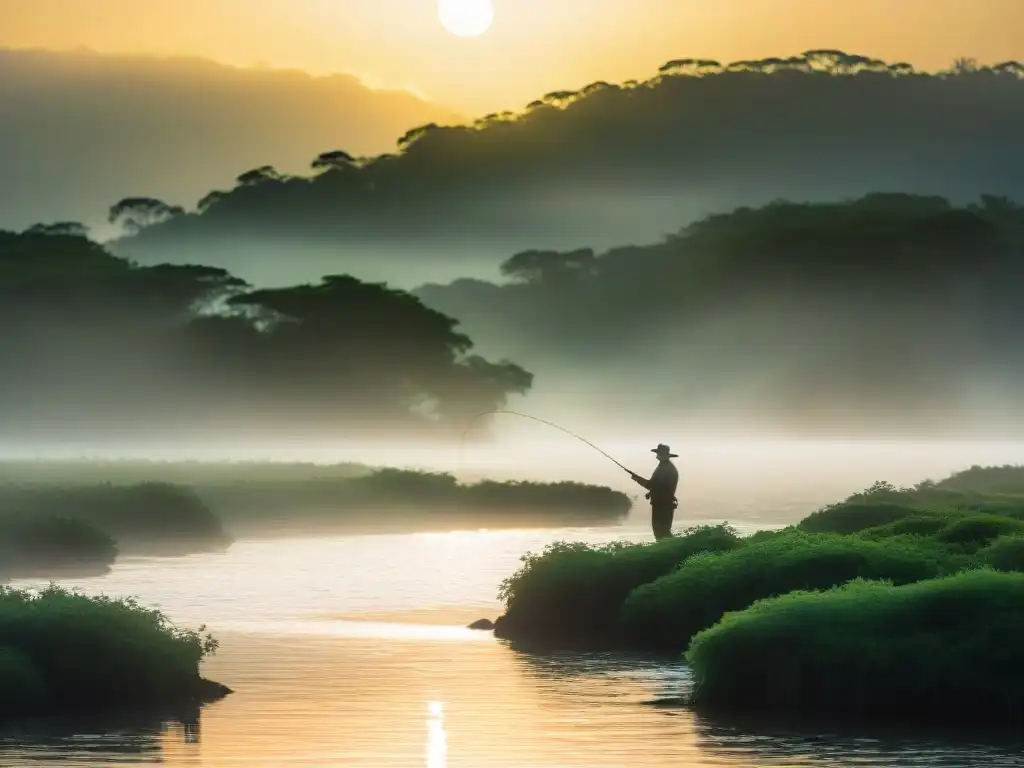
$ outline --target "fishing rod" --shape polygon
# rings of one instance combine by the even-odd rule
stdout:
[[[509,410],[501,409],[496,409],[483,412],[474,416],[467,422],[460,439],[460,448],[464,443],[465,439],[471,427],[476,421],[485,416],[497,414],[503,414],[512,415],[532,420],[554,428],[571,436],[591,447],[629,474],[634,475],[635,473],[599,447],[578,434],[556,424],[538,417]]]

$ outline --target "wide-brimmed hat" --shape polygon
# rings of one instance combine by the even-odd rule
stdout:
[[[678,455],[671,452],[670,447],[664,444],[660,444],[655,448],[650,451],[660,456],[666,456],[669,458],[678,457]]]

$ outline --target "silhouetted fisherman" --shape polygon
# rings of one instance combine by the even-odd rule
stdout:
[[[670,536],[675,510],[677,506],[676,491],[679,477],[677,468],[669,459],[677,457],[667,445],[660,444],[652,451],[660,462],[649,479],[644,478],[634,473],[630,473],[632,479],[647,490],[646,498],[650,500],[652,509],[652,530],[657,541]]]

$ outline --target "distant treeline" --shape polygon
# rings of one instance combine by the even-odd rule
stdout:
[[[202,467],[189,485],[137,480],[137,474],[145,464],[100,463],[92,464],[37,465],[31,482],[0,481],[0,576],[16,577],[104,571],[119,554],[175,555],[224,549],[237,536],[307,534],[311,532],[400,532],[449,528],[464,525],[498,528],[522,526],[594,525],[617,522],[630,512],[631,498],[609,488],[571,482],[547,483],[485,481],[464,485],[448,474],[389,469],[353,473],[351,465],[324,466],[316,473],[311,466],[266,464],[262,478],[254,464],[242,471],[237,464]],[[181,474],[182,465],[153,466],[152,477]],[[12,464],[0,467],[7,476]]]
[[[573,232],[579,237],[617,215],[637,192],[672,194],[688,189],[690,201],[749,201],[749,197],[721,194],[738,185],[756,185],[759,195],[837,195],[876,187],[976,194],[986,188],[1024,194],[1024,65],[1012,61],[989,66],[962,59],[946,72],[919,72],[906,62],[890,63],[842,51],[818,50],[791,57],[730,63],[685,59],[667,62],[652,79],[616,84],[598,81],[578,91],[553,91],[520,110],[488,115],[468,125],[426,125],[409,130],[399,141],[396,153],[357,158],[342,148],[327,147],[311,161],[310,176],[283,175],[269,165],[241,171],[234,188],[209,192],[189,211],[178,202],[139,196],[119,200],[110,210],[111,221],[122,224],[127,236],[115,245],[118,252],[145,261],[180,259],[183,253],[217,250],[220,264],[244,264],[245,251],[269,240],[279,245],[417,242],[417,237],[515,239],[525,231],[546,236],[565,231],[566,220],[581,213]],[[588,210],[588,195],[618,190],[621,200]]]
[[[474,354],[472,340],[457,329],[458,321],[429,308],[409,293],[345,276],[328,276],[318,284],[258,290],[223,270],[196,265],[142,267],[114,256],[67,225],[19,234],[0,231],[0,413],[5,439],[49,441],[76,438],[94,444],[107,438],[186,438],[190,444],[205,438],[325,436],[340,440],[371,431],[376,437],[457,433],[468,416],[502,405],[508,395],[529,390],[533,375],[509,362],[490,362]]]
[[[881,193],[841,202],[780,202],[708,216],[657,243],[608,249],[538,250],[516,253],[502,264],[503,284],[466,279],[407,292],[341,275],[313,285],[257,290],[221,269],[198,266],[139,267],[74,234],[0,234],[0,413],[10,438],[213,437],[412,436],[435,439],[457,437],[470,417],[533,389],[535,371],[542,381],[566,375],[607,396],[624,418],[720,419],[759,429],[932,433],[964,429],[1016,429],[1022,404],[1018,379],[1024,371],[1024,314],[1018,297],[1024,292],[1024,205],[992,194],[964,206],[941,197]],[[474,354],[473,339],[479,341],[496,364]]]
[[[556,375],[588,382],[588,391],[602,388],[611,403],[617,392],[626,418],[682,419],[709,415],[756,428],[891,431],[921,434],[967,428],[1019,430],[1023,401],[1019,381],[1024,371],[1024,205],[991,194],[964,206],[936,196],[874,194],[850,201],[803,203],[785,201],[709,216],[656,243],[608,250],[530,251],[516,254],[503,263],[504,283],[469,280],[423,286],[415,291],[427,304],[458,317],[489,354],[511,355],[535,372],[540,383]]]

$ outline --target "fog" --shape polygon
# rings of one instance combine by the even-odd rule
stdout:
[[[668,443],[679,457],[673,460],[681,470],[679,523],[684,525],[688,514],[703,518],[791,522],[816,507],[832,503],[881,479],[903,487],[928,479],[940,479],[972,465],[1024,464],[1024,441],[1008,441],[792,440],[730,435],[690,434],[669,428],[651,428],[647,437],[617,438],[603,433],[599,424],[563,423],[634,471],[644,475],[654,469],[652,449],[659,442]],[[635,495],[640,492],[624,472],[592,448],[546,426],[507,416],[488,443],[400,445],[393,441],[356,443],[304,441],[256,445],[222,442],[156,446],[150,443],[97,446],[74,442],[35,447],[29,454],[22,445],[0,445],[0,460],[25,459],[60,460],[247,461],[335,463],[348,462],[449,472],[465,482],[483,478],[553,482],[567,480],[604,485]],[[644,514],[645,501],[637,494],[637,514]],[[793,511],[779,519],[779,502]]]
[[[195,58],[102,54],[85,51],[0,50],[0,228],[21,228],[37,222],[80,220],[106,235],[106,209],[119,199],[143,193],[186,205],[251,168],[273,162],[286,172],[306,172],[317,153],[340,147],[358,155],[385,152],[411,125],[458,120],[457,114],[400,91],[373,91],[351,76],[314,77],[298,71],[230,67]]]

